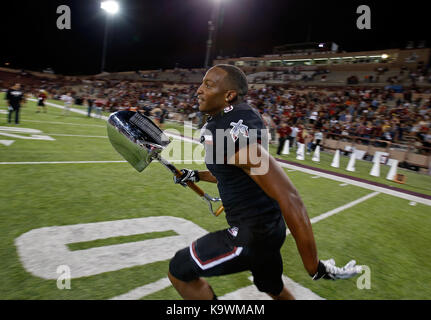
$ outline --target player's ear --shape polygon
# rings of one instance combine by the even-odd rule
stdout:
[[[237,92],[234,90],[228,90],[226,93],[225,97],[225,101],[229,103],[230,103],[235,100],[236,100],[237,96]]]

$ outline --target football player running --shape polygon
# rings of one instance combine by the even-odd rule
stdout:
[[[305,269],[313,280],[324,279],[346,279],[354,276],[362,271],[353,259],[342,268],[336,266],[334,260],[319,260],[315,241],[309,217],[300,195],[286,174],[277,162],[265,149],[266,129],[258,112],[243,101],[248,89],[247,76],[238,68],[231,65],[217,65],[208,70],[197,92],[200,111],[210,116],[201,131],[201,141],[204,145],[206,154],[205,161],[208,171],[202,171],[183,169],[181,178],[174,178],[175,183],[184,185],[188,181],[198,182],[203,181],[216,183],[225,208],[226,218],[230,228],[210,233],[196,240],[188,247],[178,251],[170,262],[168,277],[183,299],[217,299],[216,295],[208,283],[204,278],[235,273],[247,270],[252,272],[254,283],[259,290],[266,293],[274,299],[294,299],[293,295],[284,285],[282,279],[283,266],[280,250],[286,238],[286,224],[294,238]]]

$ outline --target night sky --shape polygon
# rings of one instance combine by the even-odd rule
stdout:
[[[343,50],[352,51],[397,48],[404,48],[408,40],[427,40],[427,47],[431,45],[429,29],[430,14],[425,8],[425,1],[414,0],[400,3],[393,1],[332,1],[282,0],[222,0],[223,4],[223,23],[218,33],[216,54],[224,56],[254,56],[272,53],[274,46],[305,41],[335,41]],[[71,74],[94,74],[100,71],[105,20],[105,12],[100,9],[100,0],[56,0],[26,1],[17,0],[13,1],[2,1],[1,12],[0,66],[9,61],[10,67],[37,70],[52,67],[56,73]],[[121,8],[119,14],[112,18],[109,30],[106,70],[110,72],[180,67],[203,67],[208,35],[208,22],[214,0],[119,0]],[[371,30],[359,30],[356,26],[357,17],[356,8],[362,4],[368,5],[371,10]],[[71,12],[71,30],[59,30],[56,26],[58,5],[69,5]]]

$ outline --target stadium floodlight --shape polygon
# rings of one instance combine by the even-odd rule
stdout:
[[[217,33],[220,26],[220,23],[222,12],[221,8],[223,4],[223,0],[213,0],[213,8],[211,14],[210,20],[208,22],[208,31],[209,33],[207,43],[207,47],[204,68],[207,69],[212,63],[212,52],[215,51],[216,45]]]
[[[388,54],[382,54],[381,57],[383,59],[387,59],[389,57]]]
[[[117,1],[109,0],[107,1],[102,1],[101,4],[101,8],[104,10],[108,13],[114,15],[112,14],[116,14],[119,10],[119,5]]]
[[[101,8],[107,13],[106,18],[104,37],[103,44],[102,58],[101,67],[101,72],[102,74],[105,70],[106,51],[108,34],[109,16],[112,16],[119,12],[119,4],[117,1],[109,0],[107,1],[102,1],[101,4]]]

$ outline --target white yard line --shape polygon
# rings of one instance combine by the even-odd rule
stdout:
[[[0,162],[0,165],[30,165],[49,164],[83,164],[104,163],[125,163],[128,161],[122,160],[120,161],[53,161],[31,162]],[[165,159],[167,160],[171,163],[187,163],[189,164],[198,163],[200,164],[205,162],[205,160],[173,160]],[[158,160],[153,160],[153,162],[158,162]]]
[[[310,221],[312,224],[322,220],[340,212],[350,208],[354,206],[371,198],[381,193],[378,192],[374,192],[351,202],[339,207],[327,212],[320,215],[311,219]]]
[[[137,300],[143,297],[171,286],[171,281],[167,278],[163,278],[159,280],[154,282],[134,289],[124,294],[115,297],[110,299],[111,300]]]
[[[378,192],[374,192],[355,200],[344,205],[324,213],[311,219],[310,220],[311,224],[313,224],[329,217],[354,206],[371,198],[381,193]],[[287,235],[291,234],[290,233],[289,229],[287,229],[286,234]]]
[[[98,127],[106,128],[106,126],[104,125],[86,124],[69,123],[65,122],[48,121],[38,120],[31,120],[21,119],[21,122],[29,122],[42,123],[55,124],[66,125],[81,126]]]
[[[0,162],[0,165],[29,165],[48,164],[83,164],[102,163],[124,163],[128,161],[122,160],[120,161],[53,161],[33,162]]]
[[[290,169],[294,169],[305,173],[333,180],[363,188],[397,197],[431,206],[431,200],[408,194],[394,190],[372,185],[365,182],[362,182],[347,178],[337,176],[327,173],[323,173],[316,170],[309,169],[295,166],[290,164],[279,162],[282,167]]]
[[[88,116],[88,112],[80,109],[73,108],[69,108],[69,111],[84,115]],[[61,105],[49,102],[45,102],[45,104],[56,108],[63,109],[65,108],[64,105]],[[99,118],[104,120],[108,120],[108,117],[104,116],[99,116],[101,117],[96,116],[93,114],[91,114],[91,117],[95,118]],[[33,98],[29,98],[28,100],[36,102],[37,100]]]
[[[83,135],[66,134],[57,134],[49,133],[45,133],[46,135],[53,136],[57,136],[72,137],[76,137],[93,138],[108,138],[108,136],[99,136]]]
[[[227,294],[218,298],[221,300],[272,300],[268,295],[262,292],[258,291],[254,284],[249,286],[248,286]],[[297,300],[326,300],[307,288],[302,286],[288,277],[284,275],[282,275],[283,281],[286,286],[292,294]],[[253,281],[252,275],[248,280]]]

